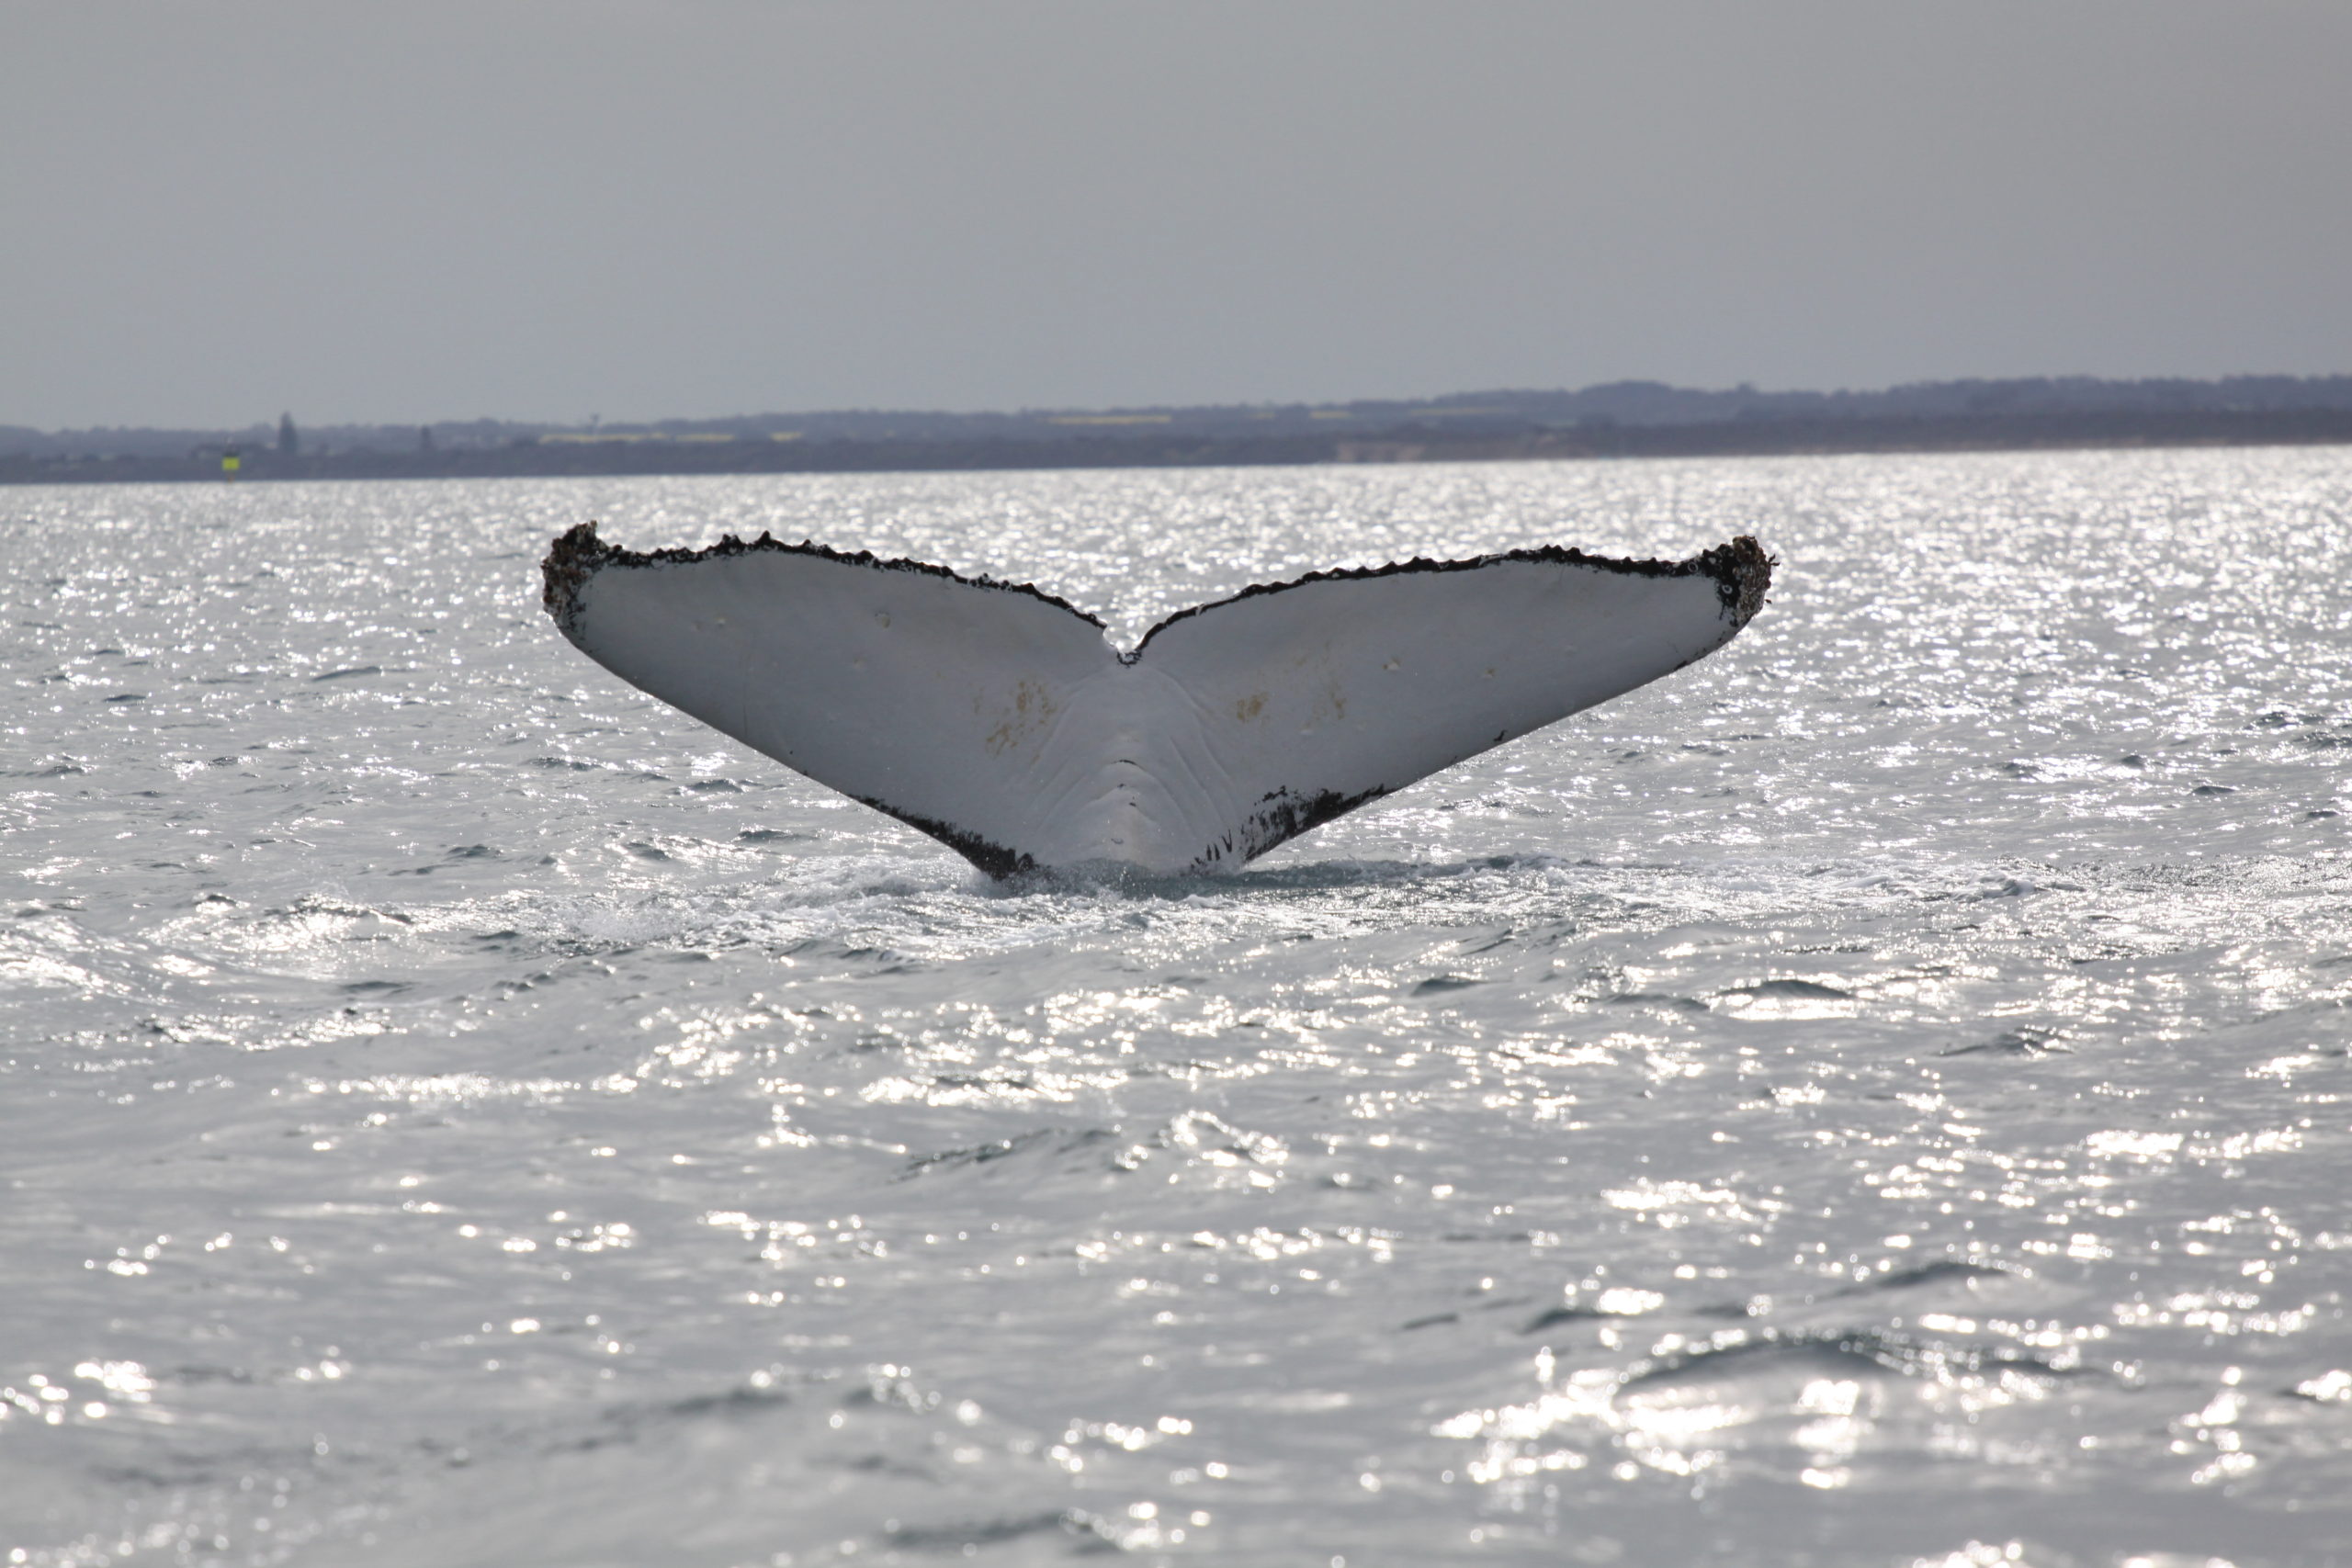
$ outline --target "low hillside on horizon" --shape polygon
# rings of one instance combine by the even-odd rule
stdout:
[[[2352,376],[2122,379],[2075,377],[1922,382],[1868,391],[1707,389],[1626,380],[1566,390],[1501,390],[1317,404],[1196,405],[975,412],[856,410],[572,424],[484,419],[412,424],[304,425],[290,412],[275,422],[217,429],[111,428],[51,431],[0,425],[0,482],[218,478],[227,458],[243,477],[287,479],[587,473],[828,471],[1882,450],[2352,441]]]

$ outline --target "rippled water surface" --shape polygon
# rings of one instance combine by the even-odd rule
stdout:
[[[2352,869],[2345,856],[2352,736],[2352,449],[1229,471],[1,491],[0,1554],[7,1563],[689,1564],[1057,1561],[1090,1552],[1228,1563],[2352,1563]],[[1480,758],[1224,878],[1134,888],[989,886],[957,858],[626,689],[560,642],[537,606],[536,562],[550,535],[587,516],[638,547],[772,530],[1033,581],[1104,615],[1125,640],[1182,604],[1316,567],[1547,543],[1671,557],[1752,530],[1784,559],[1771,607],[1726,651],[1655,687]]]

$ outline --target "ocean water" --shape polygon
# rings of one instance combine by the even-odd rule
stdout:
[[[2319,1564],[2352,1562],[2352,449],[1217,470],[0,491],[0,1562],[797,1566],[847,1562],[1333,1563]],[[1135,887],[989,884],[948,852],[639,696],[571,650],[538,611],[536,562],[551,535],[588,516],[638,547],[772,530],[1036,581],[1136,636],[1173,608],[1313,568],[1547,543],[1671,557],[1752,531],[1783,559],[1771,605],[1729,649],[1668,681],[1464,764],[1225,877]]]

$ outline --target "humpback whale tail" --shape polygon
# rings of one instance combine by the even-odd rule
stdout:
[[[762,538],[640,554],[605,544],[590,522],[558,537],[543,563],[546,607],[569,640],[616,675],[770,757],[943,841],[994,876],[1103,862],[1158,874],[1231,867],[1428,774],[1683,667],[1728,642],[1761,607],[1774,562],[1746,536],[1680,562],[1611,559],[1557,547],[1313,574],[1182,612],[1154,626],[1132,653],[1113,648],[1099,620],[1034,587],[963,577],[944,568]]]

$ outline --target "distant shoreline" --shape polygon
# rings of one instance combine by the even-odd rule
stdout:
[[[1566,429],[1450,429],[1412,422],[1374,430],[1244,434],[1148,430],[1112,423],[1054,438],[914,434],[893,438],[519,439],[504,445],[446,449],[292,452],[247,446],[241,452],[237,481],[718,474],[985,471],[1092,468],[1197,467],[2273,446],[2352,445],[2352,408],[2093,410],[1905,417],[1775,416],[1669,424],[1587,423]],[[0,484],[224,482],[220,456],[208,452],[176,456],[0,456]]]

